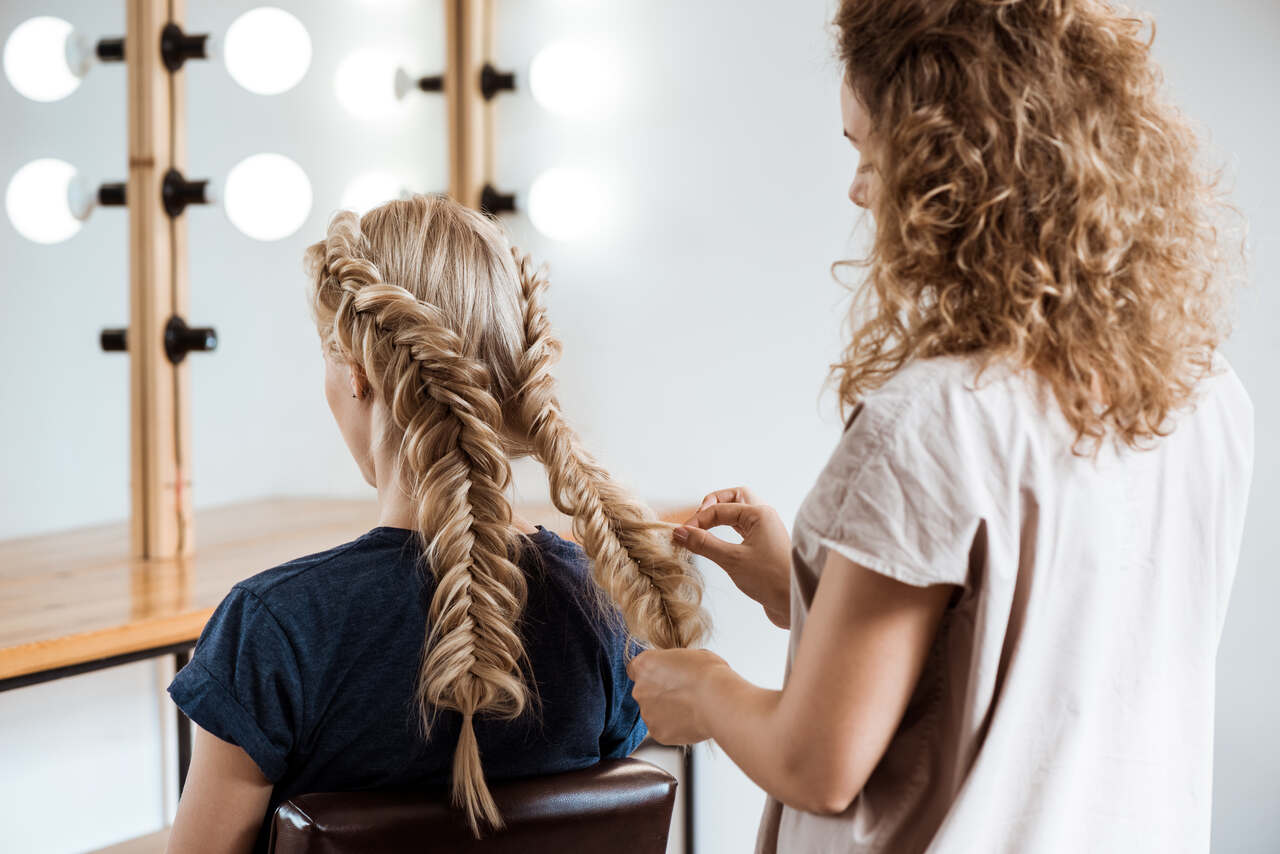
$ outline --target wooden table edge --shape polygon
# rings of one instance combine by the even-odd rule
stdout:
[[[91,665],[129,654],[187,643],[194,643],[216,606],[211,606],[174,615],[66,635],[0,648],[0,690],[21,686],[7,686],[3,683],[23,677],[83,665]],[[663,523],[670,526],[683,522],[697,509],[691,506],[667,505],[667,509],[656,514]],[[572,539],[572,531],[566,530],[560,535]]]
[[[17,645],[0,650],[0,681],[61,668],[99,661],[150,649],[195,642],[215,608],[210,607],[150,621],[131,624],[126,634],[116,627],[64,636],[49,640]]]

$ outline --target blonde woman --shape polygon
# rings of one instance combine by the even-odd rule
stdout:
[[[293,794],[448,782],[461,814],[478,835],[503,825],[485,779],[546,774],[629,754],[645,736],[625,671],[630,638],[660,648],[691,646],[706,632],[699,577],[651,511],[626,494],[583,449],[560,411],[550,370],[560,352],[541,303],[547,282],[492,220],[443,197],[418,196],[385,204],[358,218],[349,211],[334,216],[325,239],[307,250],[312,302],[325,364],[325,396],[353,458],[378,495],[378,525],[352,542],[272,568],[236,585],[218,607],[168,692],[196,726],[192,762],[168,846],[174,853],[265,851],[273,808]],[[577,546],[513,513],[507,494],[511,459],[528,454],[545,464],[555,507],[571,517]]]
[[[1195,164],[1196,140],[1175,109],[1163,102],[1143,25],[1099,0],[844,0],[834,20],[844,72],[843,131],[862,158],[849,197],[875,216],[874,243],[866,260],[868,302],[835,375],[851,421],[788,532],[774,513],[743,489],[714,492],[676,539],[717,563],[791,635],[788,675],[780,692],[751,686],[709,651],[647,651],[631,661],[636,698],[653,737],[669,744],[713,739],[769,795],[757,842],[761,852],[1204,852],[1209,847],[1215,653],[1239,552],[1253,453],[1252,408],[1246,393],[1220,355],[1234,251],[1214,225],[1224,208],[1214,182]],[[733,525],[744,541],[732,546],[707,532],[717,525]]]

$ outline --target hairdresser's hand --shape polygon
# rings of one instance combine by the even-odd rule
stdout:
[[[761,605],[772,622],[782,628],[789,628],[791,558],[789,533],[775,509],[764,504],[745,487],[710,492],[703,500],[696,514],[672,532],[675,542],[692,552],[707,558],[722,567],[742,592]],[[710,533],[710,529],[724,525],[731,526],[742,538],[742,544],[727,543]]]
[[[626,670],[635,684],[631,694],[640,707],[640,713],[652,737],[660,743],[668,745],[693,744],[711,737],[709,715],[714,704],[709,701],[710,676],[720,671],[731,672],[723,659],[706,649],[647,650],[630,661]]]

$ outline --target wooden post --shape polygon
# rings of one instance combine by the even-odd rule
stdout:
[[[171,167],[181,169],[185,155],[184,100],[181,72],[170,73],[161,61],[161,31],[169,21],[180,22],[186,0],[128,0],[126,15],[129,168],[127,190],[130,244],[130,321],[127,338],[130,361],[131,405],[131,543],[134,556],[145,558],[171,558],[193,554],[194,540],[190,510],[189,437],[189,400],[186,370],[169,362],[163,346],[164,327],[173,314],[185,315],[187,290],[185,218],[170,218],[163,208],[161,190],[165,174]]]
[[[446,47],[445,93],[449,130],[450,156],[450,196],[469,207],[479,208],[483,189],[492,177],[493,161],[492,106],[481,94],[481,70],[492,55],[492,0],[445,0]]]

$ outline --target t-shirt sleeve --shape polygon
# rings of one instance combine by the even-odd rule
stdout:
[[[256,595],[244,588],[234,587],[212,614],[198,639],[191,660],[179,671],[167,690],[177,705],[194,723],[222,740],[238,745],[255,761],[267,779],[274,783],[286,773],[289,757],[303,723],[301,673],[292,643],[274,616]]]
[[[860,406],[796,520],[797,527],[806,527],[821,545],[866,568],[913,586],[966,583],[971,549],[979,530],[983,492],[982,467],[973,445],[980,427],[974,424],[972,413],[957,411],[963,405],[935,389],[926,388],[867,398]]]
[[[606,687],[609,692],[608,712],[605,729],[600,738],[600,760],[626,757],[636,750],[648,735],[647,726],[641,717],[638,704],[632,696],[634,684],[627,673],[626,664],[628,657],[624,653],[623,639],[619,636],[610,648]],[[631,648],[631,656],[638,654],[644,649],[633,641]]]

